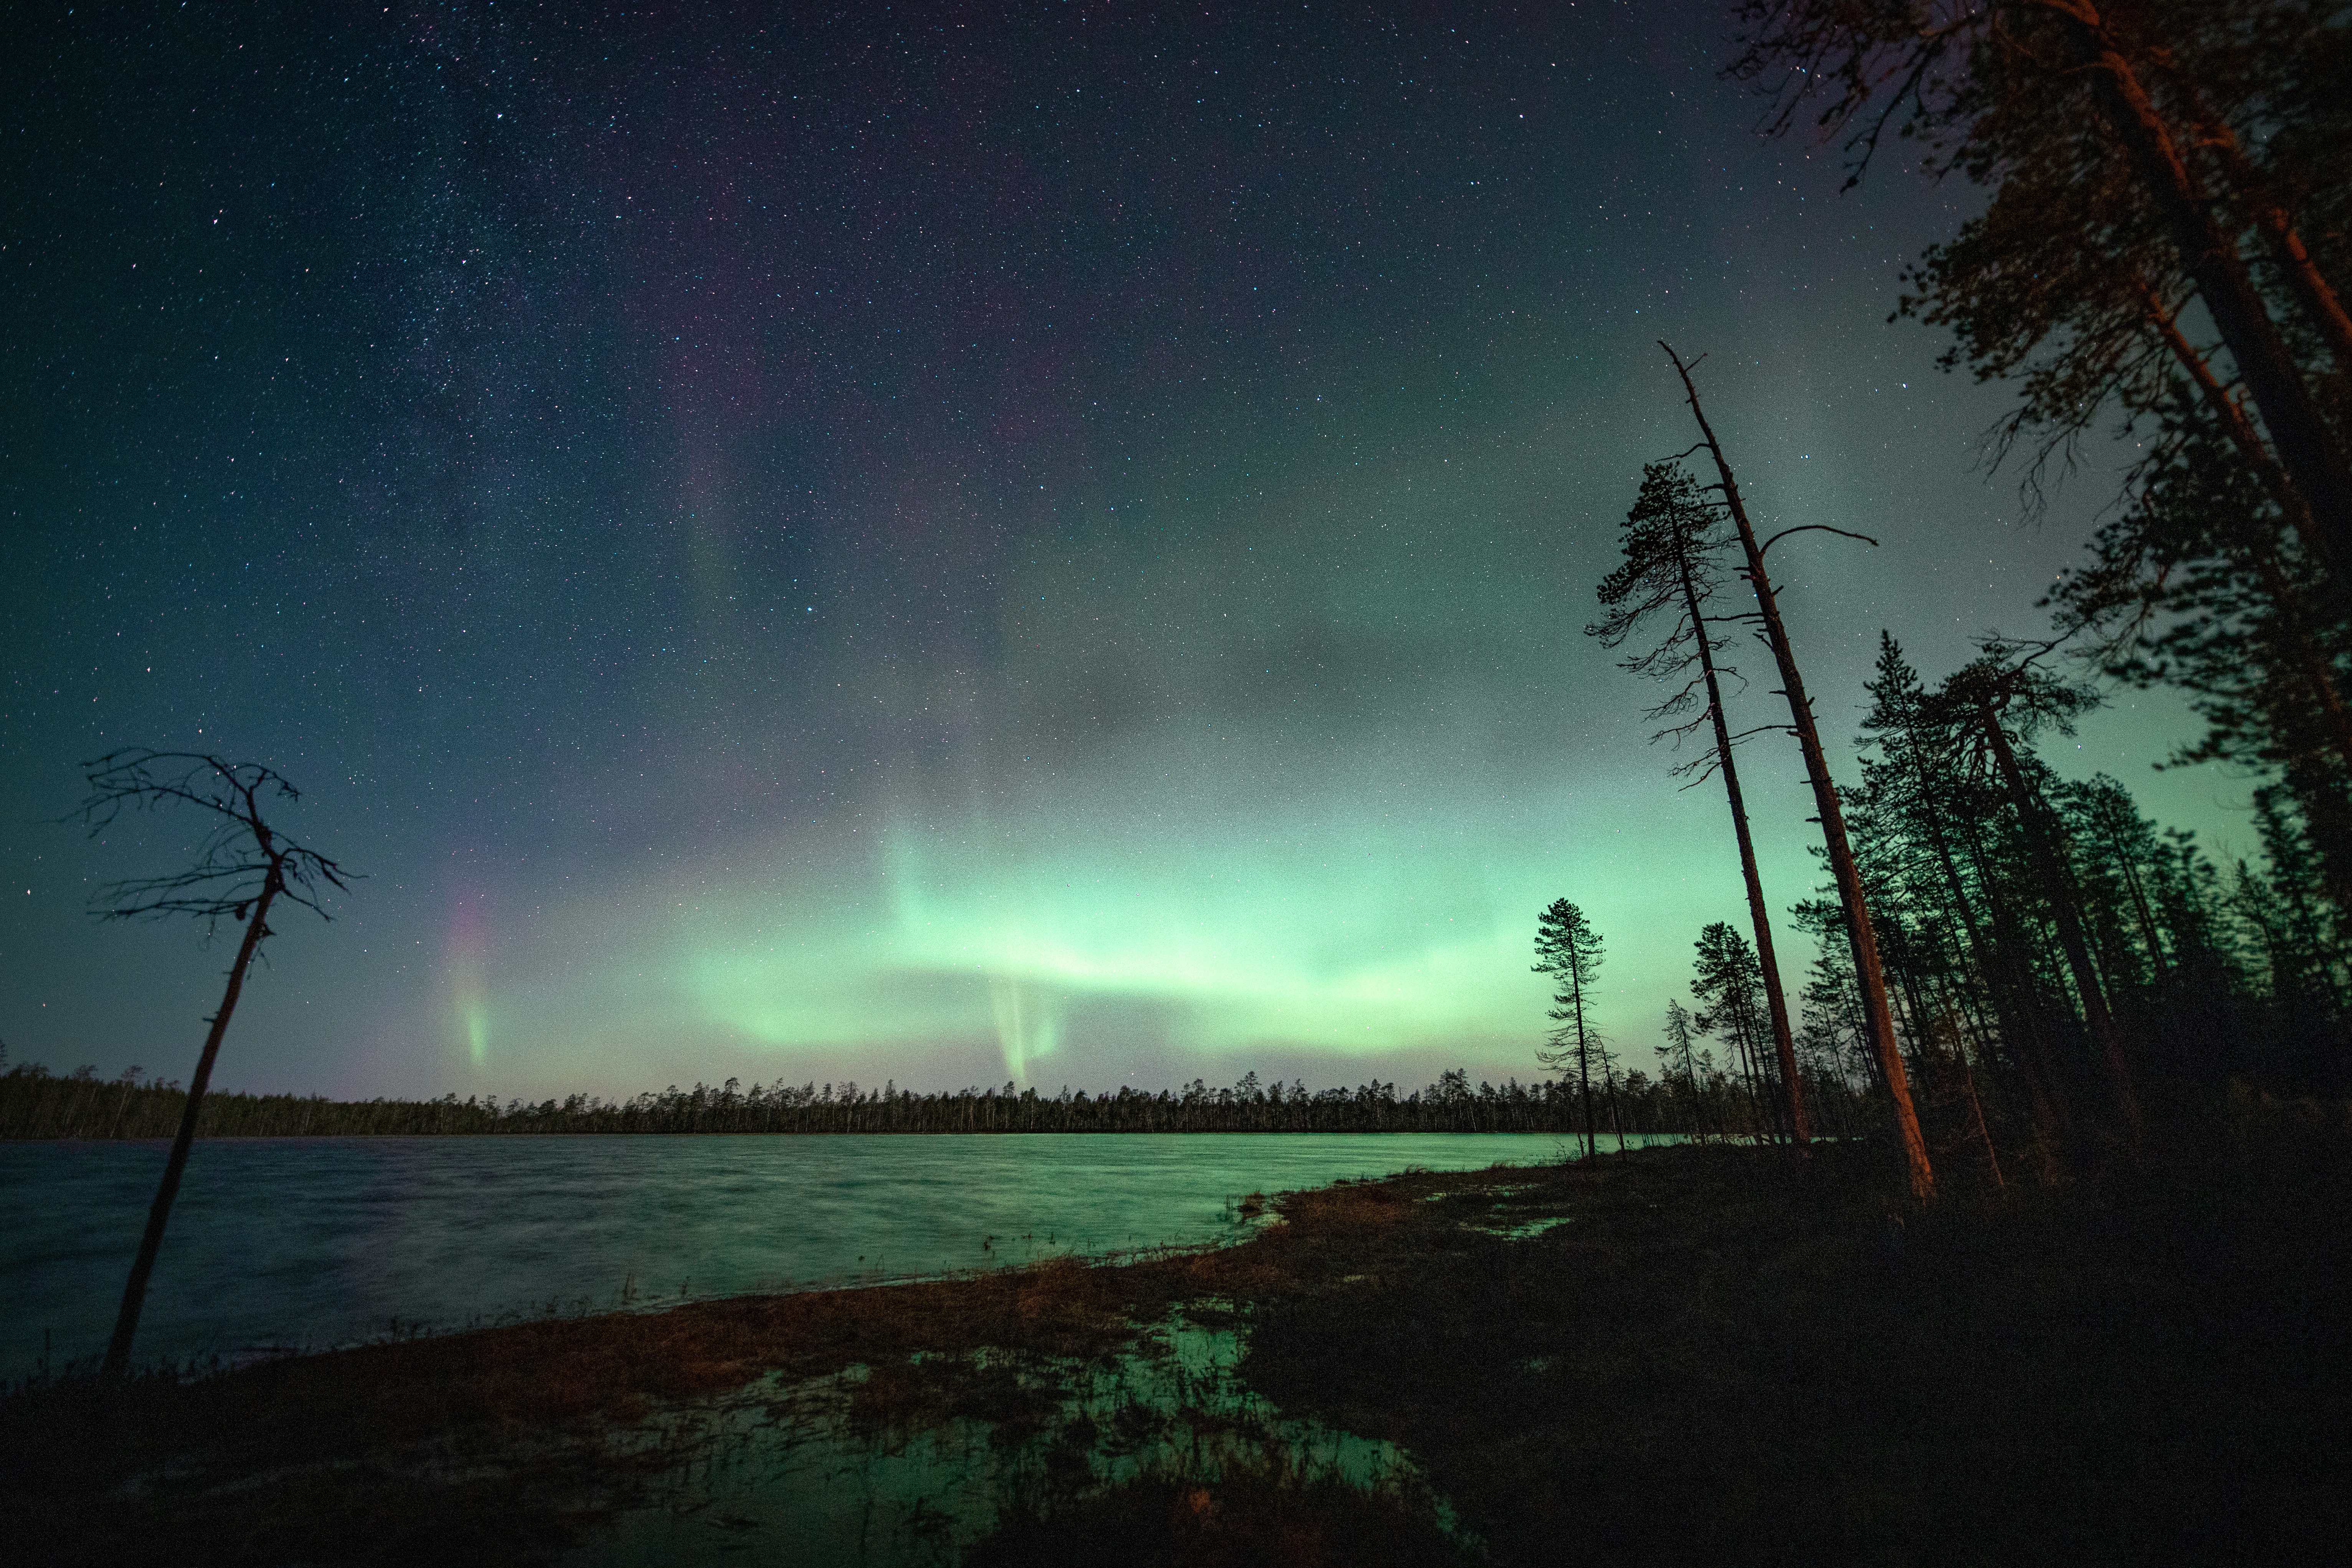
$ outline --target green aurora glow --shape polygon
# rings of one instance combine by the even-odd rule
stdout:
[[[1833,157],[1753,136],[1754,104],[1719,79],[1720,6],[1501,9],[1357,27],[1318,9],[1188,16],[992,7],[929,43],[855,14],[784,46],[729,16],[484,27],[478,59],[398,16],[322,11],[246,34],[233,13],[48,16],[21,90],[28,129],[9,252],[20,312],[7,363],[10,676],[0,761],[13,893],[0,909],[0,1029],[13,1059],[182,1070],[221,963],[178,928],[89,929],[89,887],[186,852],[160,819],[86,844],[62,828],[82,757],[136,743],[267,758],[307,790],[289,826],[366,874],[331,926],[288,922],[238,1011],[220,1086],[350,1094],[610,1094],[724,1077],[1158,1087],[1252,1070],[1315,1082],[1535,1075],[1545,988],[1528,968],[1536,912],[1571,897],[1607,937],[1600,1017],[1641,1066],[1702,925],[1744,908],[1720,793],[1679,789],[1639,711],[1657,697],[1581,634],[1643,465],[1692,438],[1656,337],[1693,354],[1752,504],[1768,519],[1864,531],[1880,549],[1807,534],[1774,551],[1800,654],[1842,768],[1882,626],[1932,679],[1993,626],[2018,632],[2107,497],[2108,450],[2034,529],[1977,447],[2002,394],[1936,374],[1937,334],[1887,320],[1906,259],[1958,226],[1973,196],[1886,173],[1843,196]],[[2244,850],[2246,784],[2210,770],[2149,771],[2190,730],[2177,701],[2126,696],[2049,755],[2065,773],[2115,772],[2158,817]],[[1819,883],[1794,747],[1764,734],[1743,755],[1769,896],[1782,910]],[[1762,679],[1734,697],[1742,726],[1775,717]],[[1782,925],[1791,984],[1811,955]]]

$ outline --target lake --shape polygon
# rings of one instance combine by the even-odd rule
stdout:
[[[1404,1171],[1556,1162],[1573,1151],[1556,1134],[784,1135],[593,1136],[226,1140],[196,1143],[148,1296],[134,1357],[143,1364],[250,1357],[534,1316],[940,1274],[1065,1253],[1097,1256],[1135,1247],[1216,1242],[1245,1233],[1234,1206],[1241,1197]],[[103,1349],[168,1146],[161,1142],[0,1142],[0,1380],[94,1357]]]

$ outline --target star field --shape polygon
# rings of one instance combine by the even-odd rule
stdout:
[[[64,827],[83,757],[136,743],[269,761],[307,791],[286,826],[367,875],[331,926],[285,923],[223,1057],[222,1085],[358,1094],[625,1092],[694,1077],[1154,1086],[1195,1077],[1530,1076],[1544,1004],[1527,953],[1538,909],[1575,897],[1612,942],[1603,1018],[1640,1056],[1702,924],[1740,908],[1719,799],[1675,791],[1638,714],[1651,696],[1580,633],[1643,463],[1689,443],[1655,337],[1706,353],[1710,405],[1759,511],[1874,533],[1884,544],[1790,543],[1784,601],[1831,734],[1843,739],[1881,625],[1940,670],[1981,630],[2038,626],[2032,604],[2105,498],[2087,481],[2029,531],[2007,479],[1974,467],[2000,395],[1936,374],[1934,336],[1885,320],[1904,261],[1965,216],[1971,194],[1884,174],[1843,198],[1834,153],[1754,136],[1755,103],[1716,78],[1726,25],[1710,5],[1585,4],[1537,8],[1034,5],[667,16],[579,6],[156,6],[6,22],[0,511],[6,544],[0,1028],[13,1059],[184,1071],[222,956],[181,929],[94,928],[82,911],[96,884],[183,852],[166,818],[90,844]],[[2147,774],[2185,721],[2145,698],[2095,720],[2067,771],[2113,770],[2171,820],[2232,832],[2244,787],[2210,772]],[[1753,750],[1746,763],[1776,903],[1813,890],[1798,759]]]

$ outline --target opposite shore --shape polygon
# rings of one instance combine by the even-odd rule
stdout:
[[[1303,1084],[1260,1083],[1254,1073],[1229,1088],[1196,1081],[1171,1090],[1045,1093],[1013,1084],[933,1093],[826,1083],[674,1087],[616,1102],[580,1094],[534,1102],[478,1097],[352,1101],[288,1094],[208,1093],[198,1113],[197,1137],[489,1135],[585,1133],[1099,1132],[1547,1132],[1563,1134],[1610,1134],[1773,1135],[1769,1101],[1733,1078],[1654,1079],[1634,1071],[1600,1087],[1589,1105],[1568,1081],[1475,1083],[1461,1070],[1402,1095],[1392,1081],[1308,1091]],[[130,1077],[103,1080],[88,1068],[62,1077],[32,1064],[0,1072],[0,1140],[154,1139],[173,1136],[187,1101],[178,1084]],[[1867,1103],[1849,1087],[1828,1080],[1806,1085],[1820,1132],[1843,1136],[1876,1122]]]

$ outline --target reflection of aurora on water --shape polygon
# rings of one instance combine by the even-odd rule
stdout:
[[[1450,1531],[1454,1515],[1398,1447],[1308,1419],[1286,1418],[1236,1376],[1244,1343],[1236,1331],[1192,1323],[1181,1309],[1139,1333],[1123,1354],[1091,1363],[1030,1357],[965,1356],[970,1370],[932,1363],[929,1373],[946,1384],[956,1372],[1020,1391],[1008,1404],[1025,1419],[1015,1427],[967,1415],[883,1422],[860,1407],[873,1368],[793,1385],[772,1380],[697,1408],[693,1441],[678,1445],[677,1414],[647,1434],[646,1455],[680,1448],[677,1460],[654,1464],[641,1500],[562,1559],[569,1568],[618,1568],[694,1561],[742,1548],[748,1536],[781,1561],[942,1565],[1008,1516],[1051,1511],[1146,1476],[1206,1485],[1256,1469],[1278,1473],[1296,1489],[1322,1479],[1400,1499]]]
[[[1241,1197],[1408,1169],[1479,1169],[1497,1162],[1533,1164],[1573,1152],[1554,1134],[1144,1134],[235,1139],[200,1142],[142,1326],[142,1353],[169,1363],[285,1345],[328,1346],[539,1313],[677,1300],[932,1275],[1059,1256],[1232,1238]],[[25,1375],[46,1352],[59,1365],[100,1350],[163,1155],[154,1143],[101,1141],[0,1142],[0,1200],[20,1221],[0,1234],[0,1274],[17,1287],[0,1306],[0,1379]]]

